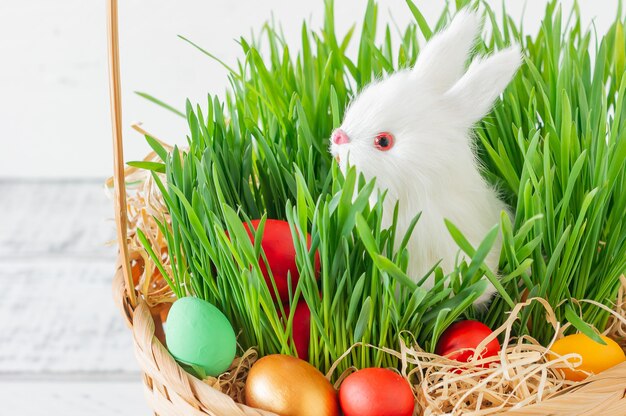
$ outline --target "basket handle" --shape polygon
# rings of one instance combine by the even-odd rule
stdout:
[[[126,293],[134,310],[137,300],[130,267],[129,252],[127,237],[128,220],[127,213],[122,130],[121,92],[118,23],[117,0],[108,0],[107,6],[109,79],[110,101],[113,133],[114,191],[115,215],[118,241],[121,257],[121,266],[124,279]]]

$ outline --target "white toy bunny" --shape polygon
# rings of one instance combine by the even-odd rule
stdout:
[[[422,213],[408,246],[410,257],[408,273],[415,280],[420,279],[439,259],[445,274],[453,269],[459,250],[444,224],[444,219],[448,219],[458,227],[473,246],[477,247],[492,227],[500,222],[500,212],[507,209],[495,190],[482,178],[474,151],[471,127],[489,112],[494,102],[510,82],[522,61],[521,50],[516,45],[487,57],[475,59],[466,71],[465,64],[481,28],[481,18],[474,12],[464,10],[459,12],[447,28],[434,36],[422,49],[414,68],[397,72],[366,87],[350,104],[340,128],[335,130],[331,138],[331,150],[344,173],[348,165],[353,166],[368,179],[375,178],[379,190],[388,192],[384,205],[383,225],[389,227],[396,201],[399,207],[398,239],[402,238],[411,221],[418,213]],[[500,236],[486,260],[486,265],[496,273],[501,249]],[[495,290],[491,284],[476,303],[487,301]],[[430,289],[433,284],[432,276],[425,285]]]

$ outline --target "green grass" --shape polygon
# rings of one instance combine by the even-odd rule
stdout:
[[[506,191],[516,212],[515,224],[504,224],[505,241],[501,266],[506,274],[527,258],[532,259],[532,273],[523,277],[522,285],[514,281],[507,285],[508,292],[519,298],[521,289],[528,289],[530,296],[543,296],[555,307],[568,298],[597,300],[606,304],[614,301],[620,284],[619,277],[626,269],[626,138],[624,96],[624,59],[625,43],[622,12],[605,36],[595,38],[590,29],[582,28],[577,8],[564,14],[556,2],[548,6],[539,34],[524,37],[524,47],[528,56],[526,63],[498,106],[477,131],[489,177]],[[604,329],[608,314],[592,305],[583,305],[581,313],[585,321]],[[516,37],[512,24],[507,24],[508,31],[495,32],[488,45],[500,47],[507,38]],[[509,307],[499,299],[491,308],[486,321],[496,324],[502,320],[500,315]],[[549,335],[540,316],[534,316],[530,332],[544,342]],[[556,310],[558,318],[563,319],[574,312],[568,301]],[[509,230],[518,231],[531,218],[538,218],[528,230],[513,238]],[[537,312],[527,311],[523,322]]]
[[[302,274],[292,302],[305,298],[312,312],[310,361],[324,371],[355,341],[396,348],[400,336],[431,351],[441,332],[458,317],[476,317],[495,327],[506,319],[506,312],[526,293],[547,298],[561,320],[569,319],[575,327],[588,331],[582,320],[603,329],[608,314],[591,305],[576,306],[569,298],[589,298],[609,305],[616,297],[620,276],[626,269],[626,136],[623,80],[625,43],[621,14],[607,34],[596,37],[590,29],[581,27],[577,8],[564,16],[557,2],[549,3],[541,31],[527,36],[509,15],[497,22],[491,9],[481,2],[458,1],[444,8],[435,25],[427,22],[413,3],[406,1],[416,20],[400,33],[400,44],[393,45],[390,25],[377,32],[378,5],[370,1],[360,24],[341,37],[335,32],[332,0],[327,0],[324,26],[316,31],[303,24],[300,50],[290,50],[278,29],[267,23],[256,40],[238,39],[243,57],[231,68],[191,41],[185,40],[229,69],[230,88],[224,99],[211,95],[204,106],[187,104],[185,113],[189,126],[189,151],[168,154],[153,139],[150,143],[164,161],[144,168],[165,172],[166,184],[158,180],[171,218],[171,225],[158,219],[166,237],[173,266],[171,285],[176,294],[200,296],[221,308],[239,333],[242,347],[258,346],[260,353],[295,353],[259,269],[260,241],[251,244],[241,222],[262,217],[288,220],[297,243],[297,261]],[[498,230],[494,228],[479,247],[471,247],[452,223],[447,225],[457,243],[472,258],[446,277],[433,264],[436,286],[428,292],[405,276],[408,253],[404,246],[394,247],[396,228],[381,229],[381,203],[371,208],[367,200],[374,188],[352,171],[343,177],[327,151],[329,133],[339,125],[349,100],[372,79],[413,64],[419,52],[418,34],[427,39],[448,22],[455,10],[471,3],[485,11],[489,36],[478,45],[481,53],[515,42],[522,43],[527,61],[491,114],[477,126],[476,137],[486,179],[500,187],[517,214],[514,224],[503,214],[500,294],[487,311],[476,310],[471,304],[486,287],[485,273],[493,281],[496,276],[482,265]],[[356,348],[338,368],[397,365],[395,359],[375,349]],[[544,343],[552,334],[539,308],[527,308],[515,330],[517,334],[530,333]],[[322,259],[319,281],[314,278],[313,265],[316,250]],[[351,58],[346,51],[350,43],[358,43],[358,54]],[[307,249],[306,232],[311,236],[312,246]],[[177,111],[148,95],[149,100]]]

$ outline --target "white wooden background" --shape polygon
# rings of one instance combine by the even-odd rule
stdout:
[[[115,247],[105,245],[115,237],[112,203],[105,196],[101,181],[66,181],[0,180],[0,338],[0,414],[14,416],[49,415],[53,416],[146,415],[150,413],[144,401],[138,368],[133,355],[130,334],[112,301],[111,287],[115,258]]]

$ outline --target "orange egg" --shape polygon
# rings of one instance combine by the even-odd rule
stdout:
[[[339,416],[339,409],[336,392],[333,387],[320,371],[307,362],[291,356],[275,354],[263,357],[254,364],[249,373],[245,388],[245,394],[246,404],[256,408],[273,412],[282,416]]]
[[[138,258],[131,261],[130,266],[131,264],[131,273],[133,280],[133,282],[135,286],[139,284],[140,279],[144,271],[145,266],[142,258]]]
[[[606,346],[596,342],[584,334],[573,334],[565,337],[556,341],[550,350],[560,356],[573,353],[579,354],[582,358],[582,363],[574,370],[567,368],[562,368],[566,379],[573,381],[580,381],[585,379],[588,375],[582,371],[594,374],[597,374],[626,360],[626,356],[624,352],[618,344],[610,338],[603,336],[600,337],[605,341]],[[567,360],[575,365],[579,362],[576,358]],[[550,359],[556,359],[556,355],[550,354]]]

